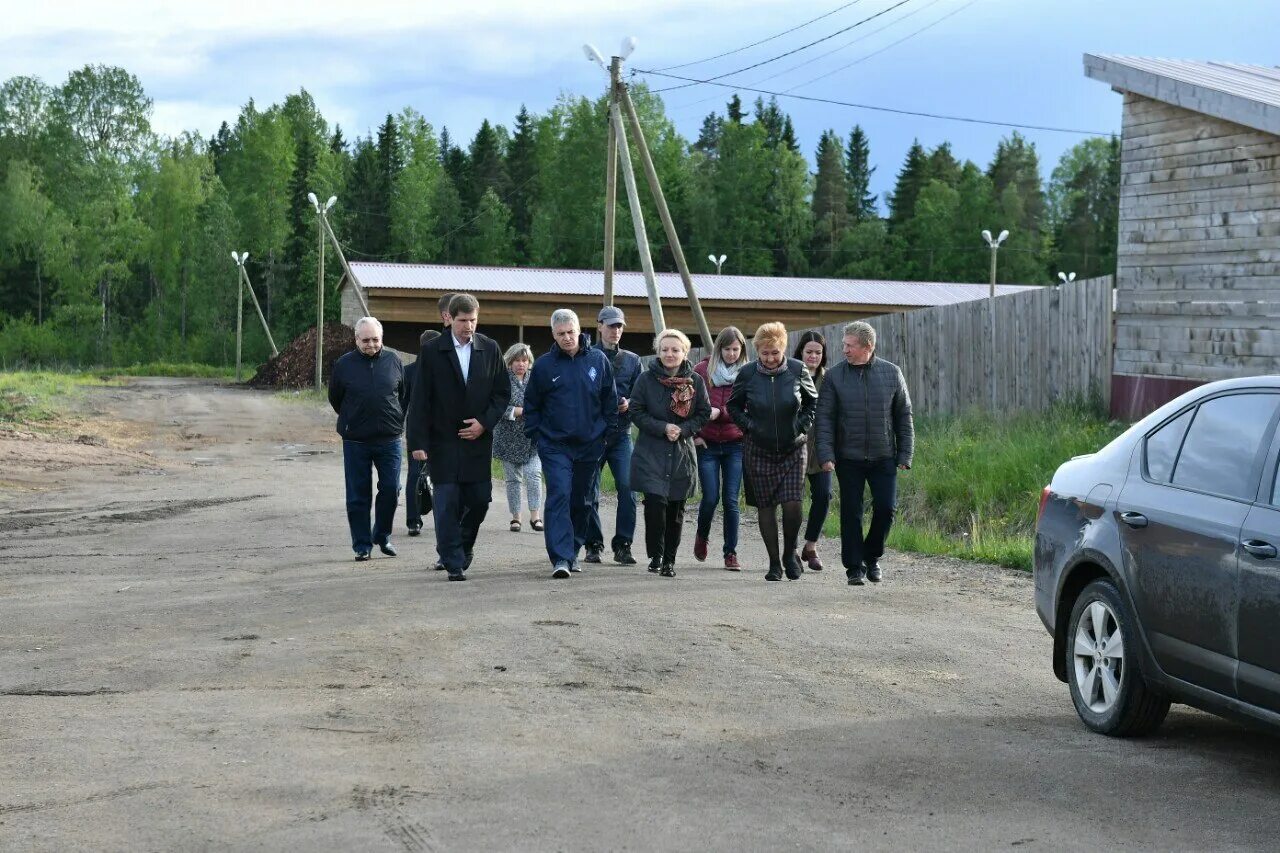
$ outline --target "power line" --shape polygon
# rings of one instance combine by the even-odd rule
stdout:
[[[865,24],[893,10],[913,1],[914,0],[899,0],[896,3],[874,14],[819,39],[772,57],[738,69],[717,75],[707,80],[696,80],[682,85],[656,90],[658,92],[684,88],[702,83],[706,83],[754,69],[774,62],[812,47]],[[655,71],[649,71],[639,70],[639,73],[653,73],[678,79],[690,80],[692,78],[681,78]]]
[[[824,14],[789,29],[753,43],[703,59],[657,69],[661,71],[669,71],[701,64],[739,53],[797,31],[803,28],[833,15],[862,1],[863,0],[852,0]]]
[[[862,56],[855,60],[816,77],[798,84],[784,91],[788,93],[794,92],[794,90],[826,78],[863,62],[930,29],[965,10],[975,4],[978,0],[970,0],[965,4],[936,20],[877,50]]]
[[[871,105],[762,89],[720,82],[713,79],[699,79],[653,71],[636,70],[632,73],[640,73],[677,80],[686,81],[691,85],[696,84],[714,85],[726,89],[750,92],[768,96],[790,98],[798,100],[911,116],[1019,129],[1036,130],[1092,136],[1113,136],[1115,131],[1097,131],[991,120]],[[661,89],[653,91],[666,91]]]
[[[938,4],[942,0],[932,0],[925,5],[917,8],[871,31],[850,40],[832,49],[780,71],[775,72],[752,82],[748,85],[756,86],[773,79],[783,76],[862,42]],[[682,110],[717,99],[718,96],[714,95],[676,106],[673,110]]]

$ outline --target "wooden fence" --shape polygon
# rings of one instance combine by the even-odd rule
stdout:
[[[866,318],[877,331],[877,355],[898,365],[906,377],[916,415],[951,414],[974,408],[1004,412],[1043,410],[1064,399],[1092,399],[1108,406],[1112,366],[1113,279],[1108,276],[987,299]],[[827,340],[829,365],[840,362],[843,323],[817,328]],[[793,351],[801,330],[790,333],[788,355]]]

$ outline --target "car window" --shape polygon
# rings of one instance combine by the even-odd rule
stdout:
[[[1166,424],[1147,438],[1145,454],[1147,473],[1150,478],[1159,482],[1169,482],[1182,440],[1195,409],[1191,409]]]
[[[1252,499],[1251,488],[1256,482],[1253,477],[1252,466],[1273,415],[1280,404],[1280,395],[1258,394],[1237,394],[1209,400],[1198,407],[1177,461],[1172,480],[1174,484],[1231,497]]]

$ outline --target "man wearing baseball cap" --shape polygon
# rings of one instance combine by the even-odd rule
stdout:
[[[636,501],[630,485],[630,461],[632,452],[631,419],[628,410],[632,388],[642,369],[639,355],[620,347],[620,342],[626,324],[624,312],[616,306],[606,306],[598,313],[598,339],[594,347],[601,350],[611,362],[618,396],[618,417],[616,426],[607,433],[605,453],[593,482],[587,528],[585,563],[599,563],[605,545],[599,510],[600,496],[600,475],[605,465],[610,467],[617,489],[617,508],[614,533],[610,545],[616,563],[626,565],[637,563],[630,552],[636,525]]]

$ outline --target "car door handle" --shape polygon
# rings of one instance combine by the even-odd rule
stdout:
[[[1273,545],[1264,541],[1251,539],[1242,541],[1241,544],[1245,551],[1254,557],[1260,559],[1271,559],[1277,557],[1277,548]]]
[[[1120,514],[1120,520],[1127,525],[1136,529],[1145,528],[1148,524],[1148,519],[1143,514],[1135,512],[1124,512]]]

